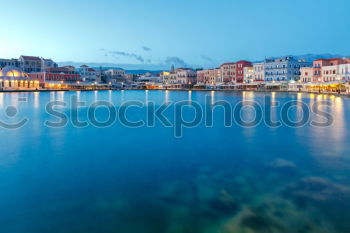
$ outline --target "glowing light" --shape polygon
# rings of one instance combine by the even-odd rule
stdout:
[[[297,93],[297,99],[300,100],[302,99],[302,93]]]

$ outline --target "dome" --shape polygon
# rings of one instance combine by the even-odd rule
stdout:
[[[20,69],[18,67],[10,66],[5,66],[0,72],[0,78],[3,79],[15,79],[13,80],[27,79],[28,77],[28,75]]]

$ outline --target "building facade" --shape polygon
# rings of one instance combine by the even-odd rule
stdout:
[[[166,84],[176,84],[177,82],[177,76],[175,72],[171,72],[171,71],[169,72],[163,72],[160,74],[160,78],[163,83]]]
[[[193,69],[189,68],[179,68],[177,69],[176,70],[176,83],[179,84],[184,84],[189,85],[194,84],[196,83],[197,73]]]
[[[20,56],[19,61],[20,67],[23,71],[27,73],[36,72],[41,72],[42,70],[43,65],[42,64],[42,60],[40,57],[34,56],[22,56],[24,55]]]
[[[346,64],[340,64],[339,67],[339,77],[340,75],[339,79],[342,80],[346,81],[350,81],[350,63]]]
[[[3,90],[34,90],[39,88],[39,82],[35,80],[30,78],[27,73],[23,72],[20,68],[13,66],[6,66],[0,70],[0,89]]]
[[[243,60],[236,62],[236,83],[243,83],[244,77],[244,69],[247,67],[252,67],[252,66],[251,62]]]
[[[316,82],[320,81],[322,80],[320,80],[314,75],[315,71],[315,68],[311,67],[304,67],[300,69],[300,73],[301,73],[300,77],[300,81],[306,83]]]
[[[18,59],[0,59],[0,69],[5,67],[8,66],[20,68],[20,65]]]
[[[254,78],[254,68],[252,67],[244,67],[244,78],[243,83],[253,83],[255,81]]]
[[[41,71],[46,71],[51,68],[55,68],[59,66],[51,59],[40,58],[41,60]]]
[[[269,82],[270,81],[297,81],[300,79],[300,75],[301,75],[300,69],[304,67],[311,67],[311,62],[301,61],[299,61],[290,56],[288,57],[284,57],[273,59],[266,59],[264,63],[265,69],[265,81]]]
[[[253,80],[256,82],[260,82],[265,80],[265,67],[264,63],[254,63],[253,66]]]
[[[232,84],[236,82],[236,67],[237,69],[236,63],[225,63],[220,66],[220,68],[221,72],[223,81],[223,83],[228,84]]]
[[[343,80],[344,81],[348,80],[348,71],[347,67],[349,66],[350,62],[350,58],[333,58],[329,59],[318,59],[313,62],[313,66],[309,68],[301,68],[301,81],[305,83],[320,82],[324,83],[331,82],[339,81]]]
[[[110,84],[123,83],[127,82],[127,79],[125,74],[125,70],[121,69],[110,69],[103,71],[103,73],[104,77],[105,75],[106,82]]]
[[[98,72],[94,69],[86,65],[82,65],[79,70],[78,73],[80,74],[81,78],[83,81],[92,82],[99,82],[102,80],[99,80]]]
[[[72,83],[79,82],[83,81],[80,75],[80,74],[59,73],[58,73],[38,72],[34,73],[29,73],[28,75],[32,80],[36,80],[43,84],[44,83],[48,82],[52,82],[65,83],[65,82]]]

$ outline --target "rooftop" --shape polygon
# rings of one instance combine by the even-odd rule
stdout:
[[[28,56],[22,55],[21,58],[23,58],[25,60],[32,60],[41,61],[40,57],[34,56]]]

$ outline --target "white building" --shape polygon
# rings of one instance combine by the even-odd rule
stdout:
[[[20,56],[19,61],[20,67],[23,71],[27,73],[36,72],[42,72],[42,60],[40,57],[34,56],[22,56],[24,55]]]
[[[103,74],[106,78],[106,82],[109,83],[114,84],[121,83],[123,86],[123,83],[126,83],[127,81],[125,73],[125,70],[121,69],[108,69],[103,72]]]
[[[125,76],[125,70],[121,69],[109,69],[105,71],[104,70],[104,74],[111,76],[125,77],[123,76]]]
[[[193,69],[187,68],[178,68],[180,69],[176,69],[176,83],[179,84],[189,84],[187,85],[195,84],[196,82],[197,73]]]
[[[254,63],[253,66],[253,79],[255,82],[260,81],[264,81],[265,79],[265,64],[263,63]]]
[[[339,65],[339,75],[340,75],[339,79],[343,80],[350,81],[350,63],[348,64],[343,64]]]
[[[246,83],[253,83],[255,81],[254,78],[254,68],[252,67],[244,67],[244,78],[243,82]]]
[[[55,68],[59,66],[51,59],[40,58],[41,60],[41,69],[42,71],[46,71],[51,68]]]
[[[95,69],[91,68],[90,67],[86,65],[82,65],[81,67],[80,65],[80,70],[78,72],[80,75],[83,81],[95,82],[99,82],[101,81],[97,71]]]
[[[300,77],[300,81],[304,83],[310,83],[315,81],[314,78],[314,76],[315,68],[311,67],[304,67],[300,69],[300,73],[301,73]],[[321,81],[320,79],[319,82]],[[317,79],[316,81],[318,81]]]
[[[322,69],[321,74],[322,72],[322,77],[324,82],[328,82],[339,81],[340,79],[339,65],[333,65],[331,66],[323,66]]]
[[[162,72],[160,75],[160,77],[161,81],[165,84],[176,84],[177,82],[177,76],[175,72]]]

